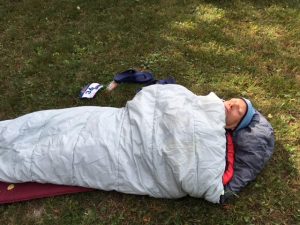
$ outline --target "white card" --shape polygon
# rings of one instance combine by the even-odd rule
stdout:
[[[105,86],[101,85],[103,84],[96,83],[92,83],[87,85],[81,90],[80,97],[81,98],[93,98],[98,91]]]

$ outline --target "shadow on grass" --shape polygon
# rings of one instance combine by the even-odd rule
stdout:
[[[286,46],[291,41],[279,32],[285,32],[286,23],[276,17],[282,14],[289,18],[288,23],[297,23],[297,12],[287,3],[283,5],[277,1],[267,2],[243,1],[237,2],[227,1],[220,3],[216,1],[208,1],[204,4],[197,1],[165,2],[150,1],[144,3],[133,1],[109,3],[75,1],[71,4],[67,2],[56,3],[51,1],[46,5],[38,1],[32,1],[32,4],[23,4],[17,1],[9,4],[7,16],[11,22],[0,26],[5,31],[2,40],[4,49],[1,61],[4,77],[10,77],[0,85],[2,89],[19,89],[18,93],[5,93],[12,104],[3,106],[15,114],[46,108],[73,106],[81,103],[74,98],[82,85],[95,80],[105,83],[109,82],[115,73],[131,67],[150,69],[160,78],[172,75],[182,84],[197,92],[202,94],[212,90],[219,90],[226,98],[226,92],[231,88],[229,96],[238,95],[243,91],[250,92],[248,88],[258,79],[263,79],[255,85],[261,88],[259,95],[266,96],[277,89],[269,86],[267,76],[279,75],[293,80],[294,75],[298,72],[298,59],[285,52]],[[234,76],[237,83],[232,88],[224,85],[234,85],[228,83]],[[95,103],[112,103],[108,99],[104,98]],[[18,13],[18,17],[11,11],[12,7]],[[117,99],[117,106],[123,105],[124,99],[119,104]],[[34,14],[34,8],[41,9]],[[285,91],[291,90],[286,84]],[[2,66],[7,65],[8,69]]]
[[[204,88],[206,92],[212,89],[219,88],[227,78],[231,79],[231,75],[240,76],[240,88],[234,91],[238,94],[242,89],[247,92],[249,85],[259,78],[263,80],[259,85],[264,96],[271,92],[274,96],[278,94],[278,90],[265,81],[272,80],[272,76],[281,76],[289,80],[293,81],[298,71],[299,62],[297,56],[289,54],[290,49],[286,49],[287,45],[292,45],[288,33],[293,30],[286,31],[286,24],[278,18],[278,14],[285,13],[292,21],[291,23],[298,24],[298,11],[293,9],[288,9],[270,4],[260,5],[265,7],[257,9],[254,5],[250,3],[240,2],[236,4],[229,1],[216,4],[202,4],[195,5],[190,15],[184,18],[172,20],[168,25],[169,30],[163,33],[162,37],[169,43],[165,46],[170,46],[169,58],[171,62],[174,55],[179,57],[175,60],[180,62],[180,66],[176,64],[177,78],[187,86],[193,86],[192,79],[194,79],[196,84],[205,84]],[[281,87],[287,92],[291,90],[289,82],[287,85],[281,83]],[[165,55],[168,54],[168,49],[163,49]],[[248,79],[248,84],[243,83],[245,78]],[[214,83],[222,84],[216,86]],[[295,53],[296,49],[294,44]]]

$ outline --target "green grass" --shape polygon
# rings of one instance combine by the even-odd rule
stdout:
[[[277,0],[190,1],[178,0],[147,0],[108,1],[100,0],[45,0],[18,0],[8,1],[0,0],[0,120],[9,119],[37,110],[86,105],[95,105],[121,107],[134,96],[137,85],[123,85],[111,93],[101,92],[95,99],[88,101],[79,100],[78,95],[81,87],[90,82],[99,82],[107,84],[113,79],[114,74],[129,68],[149,69],[160,79],[172,75],[180,83],[199,95],[213,91],[223,98],[242,96],[251,98],[254,104],[272,123],[276,134],[276,150],[268,165],[257,179],[241,192],[239,198],[225,207],[214,205],[202,200],[187,197],[178,200],[155,199],[147,197],[100,191],[38,200],[8,205],[0,206],[0,224],[215,224],[284,224],[291,225],[300,223],[300,184],[299,180],[300,164],[300,121],[300,2],[296,0],[281,1]]]

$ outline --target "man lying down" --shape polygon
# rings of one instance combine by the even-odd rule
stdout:
[[[0,122],[0,180],[6,182],[34,182],[60,184],[95,188],[108,191],[113,190],[125,193],[153,196],[159,198],[178,198],[188,195],[195,197],[202,197],[211,202],[218,203],[220,198],[224,191],[222,180],[226,165],[226,129],[240,129],[248,125],[253,117],[254,110],[249,100],[243,99],[232,99],[225,102],[213,93],[203,96],[197,96],[182,86],[173,84],[167,85],[153,85],[146,87],[122,108],[102,107],[91,106],[41,111],[28,114],[15,119]]]

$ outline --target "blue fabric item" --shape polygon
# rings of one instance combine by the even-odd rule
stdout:
[[[146,83],[151,81],[154,79],[152,73],[144,71],[138,71],[131,69],[122,72],[115,75],[114,80],[117,83]]]
[[[247,109],[246,113],[240,122],[235,130],[236,131],[237,131],[248,126],[252,119],[255,113],[255,110],[250,101],[251,100],[249,100],[245,98],[240,98],[246,103]]]
[[[169,78],[161,80],[158,80],[156,84],[176,84],[176,80],[172,77],[169,77]]]
[[[161,80],[153,80],[146,83],[145,86],[147,86],[157,84],[163,84],[161,85],[170,84],[176,84],[176,81],[174,77],[168,77],[168,78]],[[136,92],[137,93],[142,90],[142,88],[138,88]]]
[[[171,77],[168,77],[168,78],[160,80],[153,80],[145,84],[145,86],[147,86],[155,84],[176,84],[176,82],[175,78]]]
[[[257,175],[261,172],[271,157],[273,153],[275,145],[275,140],[274,133],[273,129],[271,125],[262,114],[257,111],[256,110],[253,118],[248,127],[235,132],[233,138],[235,146],[235,156],[234,175],[232,179],[229,183],[225,188],[225,193],[220,200],[220,203],[224,203],[233,197],[237,195],[238,192],[252,181],[256,179]]]

